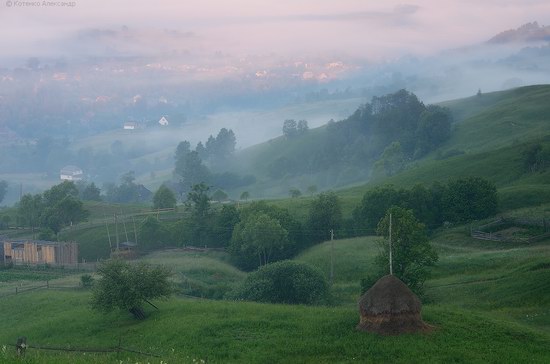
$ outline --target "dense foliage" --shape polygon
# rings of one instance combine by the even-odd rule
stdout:
[[[391,185],[378,186],[366,192],[360,204],[354,211],[355,227],[361,231],[373,231],[379,221],[390,207],[395,206],[411,209],[416,217],[430,228],[435,228],[441,225],[444,221],[456,223],[486,218],[495,214],[497,210],[497,190],[493,183],[481,178],[471,177],[451,181],[444,185],[437,182],[428,187],[419,184],[409,189],[398,189]]]
[[[110,260],[102,263],[98,268],[97,273],[101,276],[94,285],[92,300],[92,308],[101,312],[109,312],[115,309],[125,310],[133,314],[135,318],[142,319],[145,317],[142,307],[152,299],[161,298],[167,298],[172,292],[172,288],[168,279],[171,274],[167,268],[159,266],[152,266],[142,262],[133,264],[119,260]]]
[[[387,241],[383,243],[381,252],[376,259],[376,263],[379,269],[381,276],[389,273],[389,246],[388,242],[390,227],[390,213],[391,215],[391,230],[392,260],[393,274],[399,278],[413,290],[417,293],[421,294],[424,282],[429,276],[428,267],[432,266],[438,261],[438,256],[433,247],[429,244],[425,226],[416,219],[412,211],[398,207],[392,207],[386,211],[384,218],[380,220],[377,230],[378,235],[382,235]]]
[[[292,257],[306,245],[303,234],[301,224],[284,209],[269,205],[264,202],[254,202],[241,211],[239,221],[234,228],[230,244],[228,249],[235,264],[243,270],[253,270],[263,264]]]
[[[320,193],[314,200],[310,208],[307,223],[307,233],[312,243],[317,243],[328,240],[331,238],[330,230],[336,231],[336,230],[340,229],[343,220],[340,202],[337,195],[334,192]]]
[[[376,161],[381,173],[388,175],[397,173],[410,161],[421,157],[438,147],[450,137],[452,117],[448,109],[433,105],[426,106],[413,94],[403,89],[395,93],[379,97],[373,97],[370,103],[364,104],[346,119],[338,122],[329,122],[316,143],[307,145],[307,153],[292,153],[293,149],[283,153],[266,166],[268,175],[273,178],[334,170],[344,171],[348,167],[353,166],[355,170],[348,173],[353,173],[373,167]],[[299,139],[308,133],[300,132],[299,124],[292,120],[286,120],[283,127],[283,132],[287,139]]]
[[[22,197],[17,207],[19,220],[29,227],[33,230],[38,227],[51,230],[55,235],[65,226],[76,224],[84,220],[88,217],[89,213],[83,206],[83,204],[78,197],[78,190],[73,182],[65,181],[62,183],[54,186],[42,194],[33,195],[27,194]]]
[[[175,195],[169,188],[162,184],[155,193],[153,197],[153,209],[175,208],[177,201]]]
[[[281,261],[264,266],[254,272],[250,273],[245,281],[236,294],[236,297],[240,299],[261,302],[293,304],[321,304],[327,302],[328,298],[328,285],[321,271],[305,263],[290,261]]]

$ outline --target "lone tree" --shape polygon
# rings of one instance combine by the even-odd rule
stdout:
[[[158,298],[168,298],[173,290],[168,279],[172,274],[166,267],[158,266],[152,266],[145,263],[131,264],[127,262],[119,260],[108,260],[100,265],[97,272],[101,276],[94,286],[92,301],[92,308],[103,313],[107,313],[117,309],[128,311],[137,319],[145,319],[145,314],[143,308],[144,302],[156,307],[149,301]]]
[[[422,293],[423,283],[429,275],[428,267],[433,265],[437,262],[438,258],[437,254],[433,247],[429,244],[425,226],[416,219],[412,211],[399,207],[393,207],[387,210],[386,214],[380,221],[378,225],[377,233],[389,239],[390,215],[392,216],[391,237],[393,264],[393,274],[404,282],[410,289],[418,294]],[[389,272],[389,245],[384,241],[382,253],[376,258],[376,262],[384,276]]]
[[[175,194],[167,187],[165,185],[161,185],[154,195],[153,198],[153,209],[174,208],[177,202]]]

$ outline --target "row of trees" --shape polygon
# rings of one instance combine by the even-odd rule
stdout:
[[[391,185],[380,186],[368,191],[364,196],[360,204],[353,212],[354,223],[358,234],[365,231],[373,231],[384,214],[391,206],[398,206],[412,210],[417,218],[431,228],[440,227],[444,222],[459,223],[485,218],[494,215],[497,210],[497,194],[496,185],[482,178],[472,177],[471,178],[459,179],[451,181],[446,184],[434,183],[428,187],[419,184],[410,189],[399,189]]]
[[[215,139],[212,134],[204,145],[200,141],[194,150],[191,149],[191,144],[187,141],[183,141],[179,143],[176,149],[175,156],[174,176],[177,181],[175,185],[182,199],[191,189],[193,185],[204,183],[222,188],[234,188],[251,184],[257,181],[253,175],[240,176],[230,172],[218,173],[212,173],[209,167],[217,168],[225,163],[234,154],[236,143],[236,139],[232,130],[222,128]]]
[[[65,181],[62,183],[54,186],[43,193],[34,195],[30,194],[23,195],[17,207],[18,215],[21,220],[34,232],[37,227],[43,229],[41,237],[47,239],[52,238],[52,234],[56,234],[65,226],[76,224],[84,220],[88,217],[89,213],[83,206],[82,201],[78,198],[79,192],[76,186],[73,182]]]

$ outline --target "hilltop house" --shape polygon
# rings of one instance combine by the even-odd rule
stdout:
[[[123,126],[123,129],[126,130],[133,130],[137,129],[138,126],[136,122],[125,122]]]
[[[169,124],[168,120],[163,116],[158,122],[161,126],[168,126]]]
[[[21,264],[43,264],[66,265],[78,264],[78,244],[74,242],[57,242],[34,240],[5,240],[0,243],[0,250],[1,260],[4,264],[8,263]]]
[[[83,179],[83,170],[76,166],[72,165],[67,165],[60,170],[60,179],[64,181],[64,180],[71,181],[79,181]]]

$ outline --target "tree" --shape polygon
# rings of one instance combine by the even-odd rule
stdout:
[[[482,178],[476,177],[470,177],[449,182],[442,199],[442,204],[444,217],[447,221],[454,222],[464,222],[486,218],[496,214],[498,199],[496,186],[491,182]]]
[[[190,148],[190,142],[186,141],[183,141],[178,144],[174,157],[176,161],[182,158],[188,153],[191,151]]]
[[[153,209],[175,208],[177,201],[175,195],[172,190],[165,186],[166,185],[161,185],[155,193],[153,197]]]
[[[227,200],[228,196],[227,193],[226,193],[220,189],[217,189],[212,195],[212,199],[221,203],[223,201]]]
[[[288,138],[290,138],[294,137],[298,134],[297,125],[296,121],[292,119],[288,119],[284,121],[283,126],[283,135]]]
[[[0,202],[2,202],[7,192],[7,189],[8,185],[6,181],[5,180],[1,180],[3,181],[0,181]]]
[[[330,230],[335,230],[339,229],[342,223],[342,214],[340,202],[337,196],[334,192],[329,192],[325,193],[322,193],[316,197],[309,210],[308,222],[307,225],[310,232],[312,242],[316,243],[330,239]]]
[[[306,120],[299,120],[297,124],[297,132],[299,135],[303,135],[304,134],[309,130],[308,123]]]
[[[206,166],[204,166],[201,159],[196,151],[193,151],[186,154],[181,158],[176,161],[174,173],[180,176],[184,192],[189,190],[191,186],[202,183],[208,183],[210,179],[210,172]]]
[[[449,109],[434,105],[430,105],[421,113],[416,132],[416,146],[415,157],[420,157],[433,150],[451,137],[451,114]]]
[[[259,266],[268,264],[271,260],[273,254],[275,250],[281,250],[288,241],[288,232],[281,226],[280,222],[264,213],[257,213],[249,216],[246,220],[240,222],[237,229],[234,230],[234,238],[242,241],[242,249],[253,251],[258,257]]]
[[[100,190],[93,182],[92,183],[86,186],[81,193],[81,196],[82,200],[87,201],[101,201]]]
[[[172,288],[168,279],[172,274],[166,267],[160,266],[152,266],[142,262],[133,264],[119,260],[108,260],[100,265],[97,272],[100,276],[94,286],[92,298],[92,308],[98,311],[106,313],[110,312],[115,309],[129,311],[136,319],[144,319],[145,315],[143,309],[143,305],[153,299],[169,297],[172,292]]]
[[[435,265],[438,259],[436,251],[429,243],[425,228],[414,216],[412,210],[408,210],[400,207],[392,207],[386,211],[385,215],[378,224],[377,233],[389,240],[390,214],[392,219],[391,230],[392,258],[393,274],[400,279],[418,294],[422,293],[423,284],[429,275],[428,267]],[[380,270],[381,275],[389,273],[389,244],[384,241],[382,253],[376,257],[376,263]]]
[[[289,190],[289,195],[293,198],[299,198],[302,194],[300,190],[296,188],[293,188]]]
[[[21,197],[18,207],[18,213],[23,219],[30,228],[33,233],[34,229],[40,225],[40,217],[44,209],[42,195],[38,194],[36,195],[26,194]]]
[[[247,191],[243,191],[245,192],[242,192],[240,196],[240,200],[244,200],[247,201],[250,197],[250,193]]]

